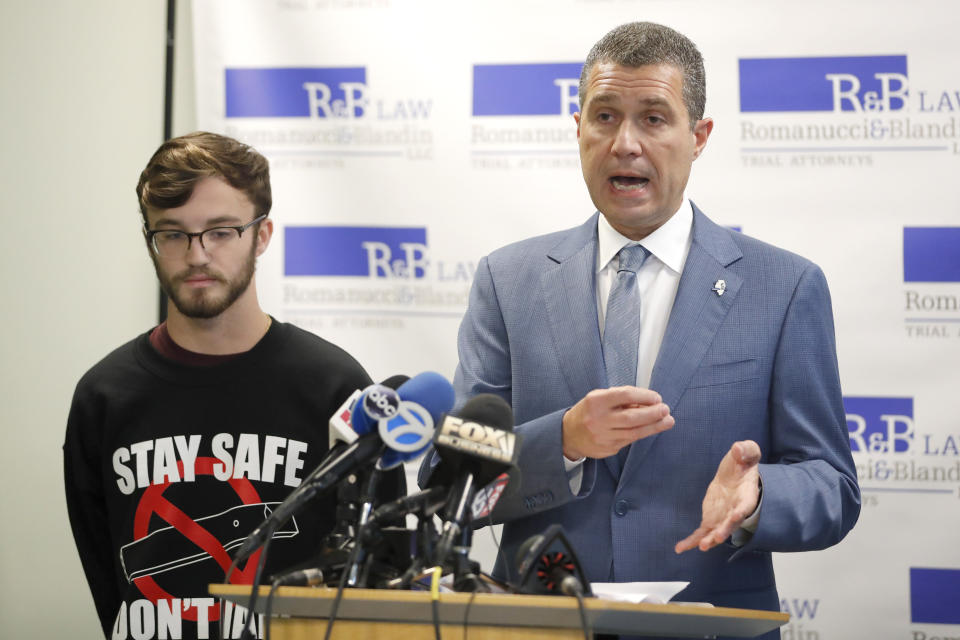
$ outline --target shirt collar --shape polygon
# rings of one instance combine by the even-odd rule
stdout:
[[[692,205],[685,195],[679,210],[656,230],[637,243],[617,232],[602,214],[598,218],[598,249],[597,272],[603,270],[624,246],[631,244],[640,244],[655,257],[678,274],[682,271],[691,237],[693,216]]]

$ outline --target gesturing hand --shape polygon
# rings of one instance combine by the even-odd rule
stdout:
[[[602,458],[615,454],[622,448],[637,440],[656,434],[672,427],[674,420],[667,405],[663,403],[660,395],[648,389],[628,386],[605,389],[597,389],[590,392],[565,414],[562,421],[564,454],[568,459],[575,460],[581,457]]]
[[[706,492],[702,505],[702,519],[699,527],[689,536],[675,545],[675,553],[681,553],[697,546],[703,552],[723,542],[756,509],[759,498],[759,475],[758,466],[761,454],[758,444],[752,440],[736,441],[719,464],[717,471]]]

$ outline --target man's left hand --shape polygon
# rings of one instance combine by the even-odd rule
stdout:
[[[727,539],[757,507],[759,498],[759,473],[758,466],[761,456],[759,445],[752,440],[736,441],[721,461],[713,480],[709,485],[702,504],[702,518],[700,526],[689,536],[675,545],[675,553],[681,553],[698,546],[701,551],[706,551]]]

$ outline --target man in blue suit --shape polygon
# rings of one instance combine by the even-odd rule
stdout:
[[[858,519],[860,498],[842,403],[829,292],[821,269],[806,259],[716,225],[683,196],[692,164],[706,146],[714,122],[704,117],[705,89],[703,61],[694,44],[671,28],[635,22],[610,31],[589,53],[580,80],[580,113],[575,115],[584,179],[598,212],[578,227],[512,244],[481,260],[459,335],[459,366],[454,380],[460,402],[478,393],[496,393],[511,403],[522,442],[519,465],[523,479],[500,501],[495,516],[506,524],[495,574],[513,577],[516,551],[523,541],[554,523],[562,524],[591,581],[691,581],[677,599],[733,607],[779,609],[770,553],[825,548],[840,541]]]

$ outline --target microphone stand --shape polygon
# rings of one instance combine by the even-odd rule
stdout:
[[[376,493],[382,473],[375,466],[368,474],[360,499],[360,506],[355,539],[356,550],[352,557],[352,561],[345,569],[348,573],[347,586],[353,588],[362,588],[366,586],[372,558],[367,552],[366,529],[372,512]]]
[[[338,584],[340,576],[346,569],[354,544],[359,510],[358,504],[360,500],[360,478],[355,474],[350,474],[337,485],[336,523],[334,527],[323,539],[319,545],[320,549],[311,561],[298,566],[319,570],[323,574],[322,583],[329,585]],[[274,576],[274,579],[281,578],[285,576]]]
[[[417,553],[406,571],[400,576],[384,583],[385,587],[391,589],[404,589],[409,587],[423,572],[427,564],[434,554],[434,548],[439,535],[433,522],[433,515],[441,505],[433,506],[425,504],[413,513],[418,519],[416,544],[417,548]]]
[[[452,559],[454,578],[453,587],[456,592],[490,592],[489,587],[478,577],[481,572],[479,563],[470,559],[469,554],[472,544],[473,530],[471,526],[467,526],[462,533],[460,543],[452,549]]]

